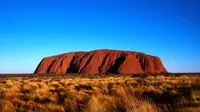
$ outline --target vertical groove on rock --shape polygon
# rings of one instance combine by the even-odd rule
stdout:
[[[122,56],[116,59],[114,65],[107,71],[110,73],[117,74],[118,72],[119,74],[118,69],[121,63],[125,60],[125,56]]]
[[[70,66],[67,68],[66,73],[76,73],[75,68],[76,70],[76,65],[73,64],[73,62],[74,62],[76,58],[75,58],[77,53],[76,52],[72,59],[70,63]]]
[[[56,61],[55,59],[54,61],[52,61],[47,70],[47,73],[51,73],[51,71],[50,71],[53,65]]]
[[[92,58],[94,55],[94,53],[90,55],[85,64],[82,68],[81,68],[79,73],[82,73],[85,68],[92,59]]]
[[[102,70],[101,70],[103,66],[104,65],[107,58],[110,54],[112,52],[108,52],[104,58],[101,64],[98,68],[99,73],[102,73]]]
[[[52,72],[52,68],[53,68],[55,63],[61,58],[61,56],[57,56],[59,57],[54,58],[50,65],[49,66],[47,70],[47,73],[54,73]]]

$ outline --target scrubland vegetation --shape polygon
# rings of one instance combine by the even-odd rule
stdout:
[[[100,76],[89,77],[73,76],[42,76],[20,77],[4,77],[0,78],[0,111],[3,112],[200,112],[200,76],[196,75],[182,75],[178,76],[174,75],[161,75],[134,75]]]

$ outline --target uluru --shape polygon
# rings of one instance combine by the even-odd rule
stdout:
[[[43,58],[40,63],[37,67],[35,71],[36,74],[64,74],[69,73],[88,74],[105,74],[109,73],[114,74],[128,74],[157,73],[167,73],[167,71],[163,65],[161,60],[158,56],[153,56],[138,52],[127,51],[117,50],[102,49],[100,50],[95,50],[88,52],[78,51],[80,52],[71,52],[63,54],[47,57]]]

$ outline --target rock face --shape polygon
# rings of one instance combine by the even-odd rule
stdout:
[[[110,50],[104,49],[106,50],[96,50],[88,52],[72,52],[49,57],[45,57],[40,63],[35,71],[36,74],[51,74],[49,73],[58,74],[72,73],[89,74],[107,73],[120,74],[125,74],[146,73],[167,73],[167,71],[164,67],[159,57],[155,56],[145,55],[147,54],[142,53],[127,51],[114,50]]]

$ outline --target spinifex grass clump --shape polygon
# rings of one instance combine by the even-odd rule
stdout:
[[[109,76],[98,77],[60,76],[54,76],[32,77],[18,77],[0,78],[0,111],[5,112],[63,112],[149,112],[172,111],[178,111],[185,112],[189,111],[196,112],[200,111],[200,76],[196,75],[194,76],[184,75],[180,76],[154,75],[151,74],[143,76]]]

